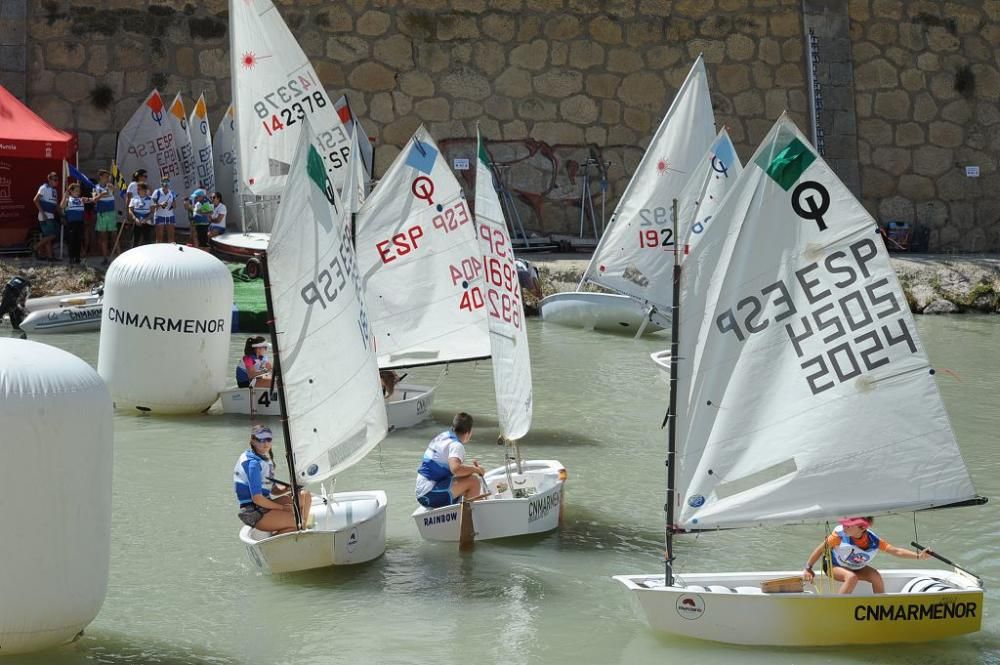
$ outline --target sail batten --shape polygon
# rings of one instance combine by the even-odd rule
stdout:
[[[269,287],[272,291],[275,324],[280,340],[280,379],[297,479],[303,483],[319,483],[357,463],[385,437],[388,428],[372,337],[361,290],[357,263],[340,200],[320,158],[321,143],[306,122],[292,162],[268,247]]]
[[[652,306],[665,316],[671,307],[671,291],[673,264],[672,246],[674,242],[671,215],[672,203],[680,194],[705,153],[712,146],[715,135],[715,121],[703,58],[699,56],[666,113],[616,207],[584,275],[584,279]]]
[[[440,149],[422,125],[397,157],[373,192],[365,200],[355,218],[358,259],[382,369],[408,366],[406,359],[433,355],[436,363],[467,360],[491,355],[486,319],[481,258],[473,217],[462,190]]]
[[[684,263],[681,293],[680,370],[678,381],[678,485],[681,529],[729,528],[772,523],[831,519],[846,515],[919,510],[972,499],[975,494],[925,352],[874,221],[785,116],[771,130],[714,216],[726,224],[709,224]]]

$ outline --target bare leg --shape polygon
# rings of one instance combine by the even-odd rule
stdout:
[[[859,579],[870,583],[875,594],[884,594],[884,582],[880,573],[875,569],[870,566],[866,566],[866,567],[856,572]]]
[[[478,475],[474,474],[472,475],[453,479],[451,484],[450,491],[455,498],[464,497],[467,501],[482,494],[482,486]]]
[[[257,523],[255,527],[258,531],[270,532],[276,535],[296,531],[294,515],[293,511],[279,510],[269,510]]]
[[[155,227],[155,243],[161,243],[164,241],[164,237],[165,229],[163,224],[157,224]]]
[[[166,235],[168,243],[175,243],[175,228],[174,224],[166,224]]]
[[[842,568],[838,566],[833,568],[833,575],[834,579],[843,582],[838,592],[840,594],[851,594],[855,588],[859,580],[858,572]]]

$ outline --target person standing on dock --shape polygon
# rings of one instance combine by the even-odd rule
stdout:
[[[176,194],[170,189],[170,182],[169,178],[163,178],[160,188],[156,189],[152,195],[152,201],[155,207],[154,217],[155,243],[173,243],[176,220],[175,213]]]
[[[416,483],[416,499],[420,505],[430,508],[435,508],[458,503],[460,499],[470,499],[482,494],[480,477],[486,473],[474,458],[471,465],[463,463],[466,455],[465,445],[471,439],[473,424],[472,416],[464,412],[459,412],[454,418],[451,428],[435,437],[428,445],[419,468]]]
[[[58,203],[58,194],[56,188],[59,182],[59,175],[55,172],[50,172],[47,177],[46,182],[40,186],[33,200],[38,212],[38,217],[40,228],[40,238],[35,249],[36,258],[47,261],[54,261],[53,246],[56,238],[59,234],[60,223],[57,217]]]
[[[108,265],[114,235],[117,230],[117,219],[115,209],[115,200],[110,181],[110,172],[103,169],[98,172],[98,183],[94,186],[93,195],[97,214],[96,229],[100,250],[103,256],[102,265]]]

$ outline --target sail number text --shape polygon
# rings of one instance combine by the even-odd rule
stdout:
[[[734,335],[741,344],[752,335],[764,332],[772,324],[784,324],[784,331],[798,359],[811,393],[816,395],[898,359],[891,352],[897,345],[903,353],[917,353],[917,348],[893,284],[887,276],[870,281],[872,274],[869,265],[878,253],[875,241],[865,238],[850,245],[846,251],[837,251],[796,271],[794,282],[779,280],[761,289],[759,295],[748,295],[718,316],[715,323],[719,333]],[[793,290],[805,295],[807,310],[800,312],[792,297]]]

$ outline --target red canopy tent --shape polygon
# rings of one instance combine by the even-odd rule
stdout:
[[[32,233],[37,227],[37,211],[32,201],[47,173],[54,171],[62,173],[64,183],[66,174],[66,162],[76,162],[77,142],[75,135],[54,128],[33,112],[5,88],[0,85],[0,249],[28,245]]]

